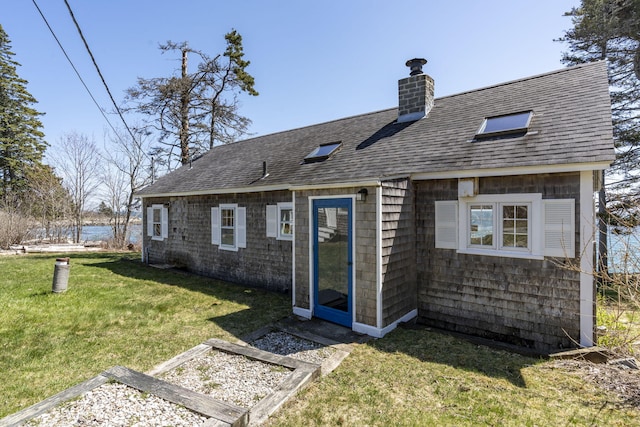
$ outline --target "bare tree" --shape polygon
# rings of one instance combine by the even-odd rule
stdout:
[[[96,192],[99,185],[101,158],[97,147],[94,141],[85,135],[75,132],[71,132],[66,134],[61,138],[57,147],[56,154],[51,156],[57,172],[63,179],[63,185],[69,193],[72,201],[72,216],[74,224],[73,242],[79,243],[81,238],[85,210],[89,200]]]
[[[258,93],[254,88],[254,79],[246,70],[250,62],[244,59],[241,34],[233,30],[225,35],[226,48],[224,53],[211,57],[201,51],[190,48],[186,42],[176,43],[169,41],[160,47],[162,52],[179,52],[181,61],[180,76],[175,76],[146,79],[138,78],[137,85],[127,90],[127,101],[131,107],[129,109],[141,113],[148,118],[147,125],[149,129],[159,132],[159,144],[154,149],[154,154],[158,157],[158,161],[171,170],[176,163],[176,156],[182,165],[187,164],[195,155],[203,153],[215,145],[230,142],[247,131],[251,120],[238,114],[238,103],[237,96],[241,91],[257,97]],[[188,72],[189,53],[199,57],[200,61],[195,72]]]
[[[8,249],[10,245],[20,243],[25,240],[33,226],[33,221],[21,211],[18,207],[20,203],[16,194],[9,195],[5,194],[0,200],[0,248]]]
[[[149,135],[139,131],[132,135],[121,131],[116,135],[111,135],[111,143],[108,150],[105,150],[105,166],[102,177],[103,185],[103,201],[107,207],[111,216],[110,221],[116,247],[122,247],[126,245],[129,232],[129,226],[132,215],[139,207],[134,195],[138,190],[150,183],[151,179],[149,172],[150,159],[147,153],[149,146]]]

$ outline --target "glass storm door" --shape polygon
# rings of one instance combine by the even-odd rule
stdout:
[[[314,316],[349,327],[352,325],[352,199],[341,199],[322,199],[313,201],[313,231],[314,301]]]

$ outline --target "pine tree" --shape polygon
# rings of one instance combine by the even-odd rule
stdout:
[[[574,25],[559,41],[567,43],[570,50],[563,55],[563,62],[568,65],[572,65],[601,60],[607,60],[609,69],[609,81],[611,89],[612,111],[617,158],[610,171],[609,192],[621,197],[636,199],[640,199],[640,0],[582,0],[580,7],[571,10],[565,14],[571,17]]]
[[[598,271],[603,272],[608,271],[608,247],[607,237],[609,225],[620,226],[628,232],[640,223],[640,42],[640,0],[582,0],[580,6],[564,14],[571,17],[574,27],[558,40],[568,44],[569,50],[565,52],[562,59],[565,64],[572,65],[602,60],[606,60],[608,64],[614,138],[616,150],[616,159],[610,169],[601,177],[606,186],[601,189],[598,197],[599,231],[598,248],[599,258]]]
[[[26,89],[27,81],[18,77],[17,68],[20,64],[13,59],[14,54],[11,50],[10,40],[0,24],[0,201],[7,203],[18,203],[27,190],[28,186],[27,171],[41,164],[47,144],[44,140],[44,133],[39,129],[43,127],[38,117],[43,115],[31,107],[38,102]]]

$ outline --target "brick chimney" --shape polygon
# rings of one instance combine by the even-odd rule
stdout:
[[[415,58],[406,62],[406,66],[410,68],[410,76],[398,81],[399,100],[398,115],[398,123],[413,121],[418,120],[426,116],[433,106],[434,100],[434,82],[431,77],[423,73],[422,66],[426,64],[428,60],[421,58]]]

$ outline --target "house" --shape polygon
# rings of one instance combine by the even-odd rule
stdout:
[[[319,317],[379,338],[409,320],[453,331],[504,341],[546,352],[569,347],[593,345],[595,309],[593,276],[594,193],[602,183],[598,179],[614,158],[606,62],[589,63],[434,100],[434,80],[422,71],[425,59],[407,61],[411,75],[398,81],[399,107],[217,146],[199,159],[161,178],[138,193],[145,207],[143,257],[149,263],[171,263],[210,277],[291,293],[293,313],[306,318]]]

